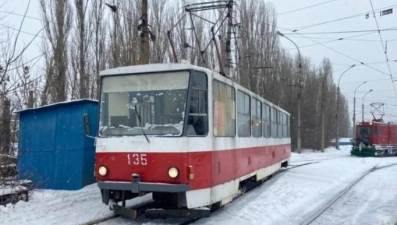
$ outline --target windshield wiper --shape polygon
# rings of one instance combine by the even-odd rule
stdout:
[[[142,132],[144,135],[148,143],[150,143],[150,142],[145,132],[144,131],[141,121],[141,117],[139,113],[138,114],[137,105],[136,107],[137,103],[135,103],[134,106],[135,112],[138,119],[139,124],[141,128]]]

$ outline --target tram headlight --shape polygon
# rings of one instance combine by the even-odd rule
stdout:
[[[106,167],[104,166],[100,166],[98,170],[99,175],[103,176],[107,176],[106,175],[108,171]]]
[[[178,176],[179,172],[177,168],[175,167],[171,167],[168,171],[168,175],[172,178],[176,178]]]

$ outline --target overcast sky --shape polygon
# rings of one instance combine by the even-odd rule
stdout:
[[[300,48],[302,56],[308,57],[315,63],[320,63],[323,57],[329,58],[333,64],[334,73],[333,75],[336,85],[341,74],[352,65],[357,65],[345,73],[340,81],[340,91],[348,98],[350,115],[353,116],[353,104],[354,90],[364,81],[368,81],[356,91],[356,121],[361,120],[362,114],[362,99],[369,90],[374,90],[365,97],[365,119],[371,119],[370,108],[370,103],[377,102],[385,103],[384,110],[386,114],[383,118],[387,121],[397,121],[397,92],[393,86],[392,80],[390,73],[397,79],[397,38],[397,30],[380,31],[389,61],[390,71],[387,63],[379,33],[373,31],[378,29],[373,13],[370,0],[306,0],[302,1],[294,0],[278,0],[272,2],[276,8],[278,15],[278,28],[295,42]],[[397,29],[397,2],[393,0],[372,0],[375,16],[380,30],[392,28]],[[282,45],[296,55],[293,44],[284,38]],[[393,7],[394,14],[380,16],[379,9],[387,9]],[[303,35],[291,34],[293,30]],[[368,30],[368,32],[352,32]],[[367,19],[366,13],[370,13]],[[340,33],[346,31],[351,33]],[[317,26],[309,25],[322,24]],[[293,11],[297,9],[303,10]],[[344,38],[344,40],[337,39]],[[316,43],[323,43],[322,45]]]
[[[294,41],[299,47],[303,57],[309,57],[313,63],[319,64],[325,56],[333,62],[334,78],[336,85],[341,74],[352,65],[357,64],[354,68],[345,73],[341,79],[340,86],[341,93],[345,95],[349,102],[349,111],[352,118],[353,112],[353,101],[354,91],[361,82],[368,81],[362,86],[356,91],[356,121],[361,120],[362,97],[371,89],[374,90],[365,97],[365,119],[371,119],[369,103],[380,102],[385,103],[384,110],[386,114],[383,118],[387,121],[397,121],[397,92],[393,84],[397,87],[397,82],[392,83],[392,78],[397,80],[397,0],[371,0],[375,11],[376,22],[373,14],[370,0],[275,0],[270,2],[275,6],[278,17],[278,29]],[[19,15],[7,14],[3,12],[12,12],[18,14],[23,14],[29,0],[0,0],[0,3],[7,3],[1,7],[0,16],[5,17],[0,25],[17,27],[21,19]],[[32,0],[27,19],[22,29],[26,33],[22,35],[26,43],[33,36],[27,33],[36,34],[41,28],[38,0]],[[41,54],[39,50],[40,37],[29,50],[26,59],[32,59]],[[296,54],[296,47],[287,40],[282,37],[282,44],[292,54]],[[383,9],[393,8],[394,13],[380,17],[379,9]],[[380,30],[389,29],[396,29],[392,30],[381,31],[379,37],[377,22]],[[386,64],[385,47],[390,64]],[[390,73],[396,77],[391,78]],[[367,19],[366,13],[370,13]],[[382,46],[381,37],[383,41]]]

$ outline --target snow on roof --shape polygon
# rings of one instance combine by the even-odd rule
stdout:
[[[179,63],[154,63],[156,64],[151,64],[139,65],[129,66],[114,68],[106,70],[100,72],[100,76],[111,75],[129,74],[133,73],[135,74],[140,73],[157,72],[173,70],[186,70],[195,69],[209,72],[213,71],[207,68],[197,66],[189,64]]]
[[[35,108],[30,108],[17,111],[13,112],[16,113],[18,113],[30,111],[46,108],[56,107],[56,106],[72,104],[73,103],[87,102],[98,103],[98,101],[97,100],[87,99],[79,99],[77,100],[72,100],[68,101],[58,102]]]

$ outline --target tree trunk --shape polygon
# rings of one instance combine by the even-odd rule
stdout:
[[[10,100],[6,98],[3,103],[4,106],[3,111],[2,126],[3,124],[2,137],[3,141],[2,152],[4,154],[9,154],[10,149],[11,131],[11,123],[10,104]]]

